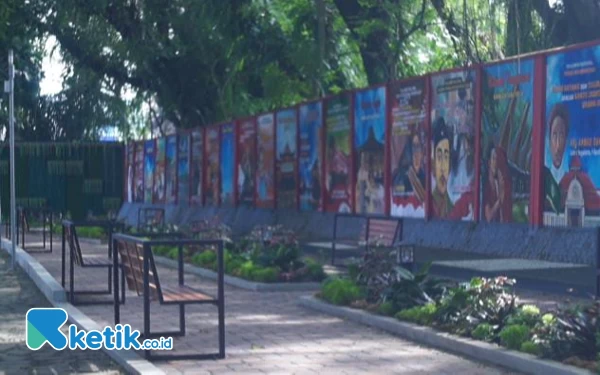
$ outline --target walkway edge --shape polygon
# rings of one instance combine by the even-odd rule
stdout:
[[[248,281],[243,279],[227,275],[224,275],[224,282],[225,284],[247,290],[259,292],[282,292],[305,291],[317,291],[320,287],[321,284],[316,282],[294,283],[264,283]],[[184,271],[202,277],[212,280],[217,280],[217,273],[211,270],[184,263]],[[168,258],[160,256],[155,256],[154,258],[156,263],[163,266],[174,269],[178,269],[178,262]]]
[[[42,293],[50,302],[54,307],[66,309],[69,319],[69,321],[85,331],[94,330],[101,330],[105,327],[102,327],[76,307],[66,302],[67,300],[65,291],[61,286],[43,266],[33,257],[17,245],[16,252],[16,262],[31,279]],[[142,375],[148,374],[153,375],[162,375],[166,373],[133,351],[126,351],[106,350],[104,347],[102,350],[127,372],[131,374]],[[10,257],[11,253],[11,242],[2,238],[1,243],[2,248]]]
[[[344,307],[336,306],[323,302],[312,296],[304,296],[299,299],[298,304],[303,307],[365,325],[377,328],[390,333],[407,338],[417,343],[440,349],[479,361],[492,364],[516,371],[529,374],[562,375],[591,375],[589,371],[552,361],[542,360],[528,354],[512,351],[487,343],[468,339],[437,331],[428,327],[420,326],[399,321],[393,318],[380,316],[361,310]]]

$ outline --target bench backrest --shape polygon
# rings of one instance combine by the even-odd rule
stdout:
[[[138,212],[138,230],[141,230],[149,226],[157,226],[161,227],[165,226],[165,212],[163,208],[140,208]]]
[[[120,254],[121,263],[125,279],[129,290],[136,292],[138,296],[142,296],[144,292],[144,265],[143,261],[144,249],[143,245],[134,242],[122,240],[116,240],[115,242],[119,256]],[[149,250],[149,276],[150,298],[157,299],[161,294],[160,285],[156,268],[154,261],[152,252]]]
[[[398,238],[400,227],[400,219],[374,218],[368,218],[363,230],[362,236],[368,245],[378,245],[386,247],[392,247]]]
[[[83,258],[80,245],[77,234],[76,229],[74,224],[63,224],[65,232],[66,240],[68,246],[70,250],[70,254],[73,254],[74,258],[74,262],[81,267],[83,264]]]

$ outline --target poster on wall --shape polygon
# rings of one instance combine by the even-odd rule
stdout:
[[[185,205],[189,203],[190,182],[189,173],[189,159],[190,155],[189,142],[190,136],[187,134],[181,134],[178,138],[177,163],[177,203]]]
[[[149,140],[145,142],[144,147],[144,203],[152,203],[153,193],[153,180],[155,168],[155,140]]]
[[[326,185],[325,208],[327,212],[339,212],[348,213],[352,212],[351,197],[351,178],[350,174],[352,162],[351,159],[351,142],[350,133],[351,129],[350,106],[351,101],[349,93],[329,99],[326,103],[325,115],[326,137],[326,141],[325,145],[326,149],[326,172],[325,181]]]
[[[165,182],[166,160],[166,137],[156,139],[156,158],[154,176],[153,199],[153,203],[165,203]]]
[[[391,100],[391,135],[390,139],[391,173],[390,212],[392,216],[403,217],[425,218],[427,192],[426,177],[426,142],[427,138],[426,119],[426,80],[423,78],[415,80],[399,82],[390,84],[388,94]]]
[[[600,46],[586,48],[547,56],[545,132],[545,152],[543,178],[545,192],[543,223],[548,226],[591,227],[600,226],[600,127],[598,123],[600,115]]]
[[[247,119],[239,122],[238,129],[238,142],[237,147],[239,155],[237,169],[238,202],[242,205],[253,207],[254,205],[256,165],[256,125],[254,119]]]
[[[202,129],[195,129],[191,131],[190,142],[191,158],[189,167],[191,182],[190,200],[192,204],[197,205],[202,204],[203,194],[203,148],[204,134]]]
[[[145,160],[144,155],[144,143],[141,141],[135,143],[135,151],[134,182],[134,201],[138,203],[144,202],[144,171],[145,167],[144,162]]]
[[[530,59],[487,66],[483,70],[482,82],[483,92],[483,117],[481,137],[482,152],[481,179],[480,183],[482,195],[481,212],[480,216],[482,221],[506,223],[511,222],[529,223],[529,211],[533,116],[533,91],[534,61]]]
[[[355,92],[354,113],[354,138],[355,162],[354,166],[355,172],[355,207],[357,213],[383,214],[385,210],[385,190],[384,186],[386,119],[386,90],[384,86],[378,88]]]
[[[431,212],[433,218],[460,220],[470,220],[474,219],[475,161],[475,123],[474,98],[476,71],[458,71],[431,76],[432,98],[432,111],[431,115],[432,127],[432,160],[431,164],[432,174],[432,205]]]
[[[258,136],[257,151],[258,167],[256,177],[256,207],[270,209],[274,208],[275,186],[274,182],[275,164],[275,141],[274,114],[265,114],[257,118]]]
[[[276,122],[277,126],[276,135],[277,154],[276,158],[277,190],[277,208],[289,209],[293,209],[297,208],[297,196],[296,187],[297,173],[296,169],[297,157],[297,114],[295,109],[287,109],[276,112]]]
[[[300,209],[304,211],[322,211],[322,173],[323,127],[322,104],[320,101],[301,105],[299,109],[299,130],[300,134],[299,147],[299,162],[300,182],[299,180]]]
[[[221,197],[221,205],[226,206],[233,206],[235,202],[234,195],[234,178],[235,170],[234,166],[236,153],[235,146],[235,128],[234,124],[226,124],[221,127],[220,165]]]
[[[214,126],[206,129],[205,146],[206,167],[204,179],[205,179],[204,201],[206,205],[219,205],[219,192],[220,184],[219,180],[220,168],[220,151],[219,126]]]
[[[167,136],[166,145],[166,202],[172,204],[176,203],[177,197],[177,189],[176,191],[177,183],[177,136],[173,135],[168,137]]]
[[[129,142],[126,147],[126,171],[127,175],[126,186],[126,202],[130,203],[134,201],[134,172],[135,164],[134,160],[135,146],[135,142]]]

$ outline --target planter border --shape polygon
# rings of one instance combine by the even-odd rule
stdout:
[[[225,284],[247,290],[258,292],[282,292],[305,291],[315,291],[319,289],[322,283],[314,282],[299,282],[277,283],[265,283],[249,281],[236,277],[225,274],[224,279]],[[216,280],[218,275],[214,271],[193,265],[189,263],[184,263],[184,271],[186,272],[212,280]],[[155,256],[154,258],[156,263],[163,266],[174,269],[178,269],[178,262],[174,260],[161,256]]]
[[[15,261],[30,278],[50,303],[54,307],[64,309],[68,315],[68,321],[76,325],[81,329],[87,331],[104,329],[99,324],[76,307],[67,302],[66,292],[58,282],[36,259],[18,246],[16,248],[16,257]],[[139,375],[161,375],[166,373],[133,351],[121,350],[108,350],[102,347],[102,350],[124,370],[129,373]],[[11,257],[11,242],[5,239],[1,239],[1,248]]]
[[[415,342],[440,349],[479,361],[528,374],[563,375],[591,375],[589,371],[550,360],[543,360],[529,354],[513,351],[482,341],[477,341],[438,331],[431,328],[400,321],[393,318],[376,315],[363,310],[333,305],[322,301],[313,296],[303,296],[297,301],[300,306],[365,325],[377,328],[396,335],[404,337]]]

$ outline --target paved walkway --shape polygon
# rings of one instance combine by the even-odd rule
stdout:
[[[298,297],[305,294],[301,292],[287,293],[276,292],[266,293],[252,292],[226,286],[226,359],[218,361],[190,361],[162,362],[156,363],[167,372],[173,374],[216,374],[223,375],[228,373],[259,374],[271,373],[290,374],[508,374],[509,372],[416,344],[371,328],[314,312],[297,306]],[[176,352],[216,351],[216,308],[205,306],[187,306],[186,311],[187,315],[187,336],[173,340]],[[152,330],[173,330],[177,328],[177,307],[163,307],[155,303],[151,305],[152,317]],[[128,293],[127,302],[121,309],[122,323],[129,323],[138,329],[142,328],[142,302],[140,297]],[[79,269],[76,275],[76,286],[88,287],[92,285],[104,287],[106,280],[106,272],[83,271]],[[82,311],[100,323],[112,325],[112,306],[80,306]],[[52,254],[35,254],[36,258],[60,281],[60,250]],[[186,283],[210,292],[216,289],[213,283],[191,275],[186,275]],[[158,266],[161,283],[165,284],[176,283],[176,271]],[[81,241],[85,253],[106,254],[106,246],[93,245]]]
[[[28,310],[33,307],[52,307],[26,274],[19,269],[15,272],[10,271],[10,259],[2,250],[0,256],[0,374],[16,375],[29,374],[55,374],[88,373],[118,374],[123,373],[119,368],[106,354],[96,351],[74,351],[66,350],[58,352],[46,345],[37,351],[32,351],[27,348],[25,341],[25,317]]]

